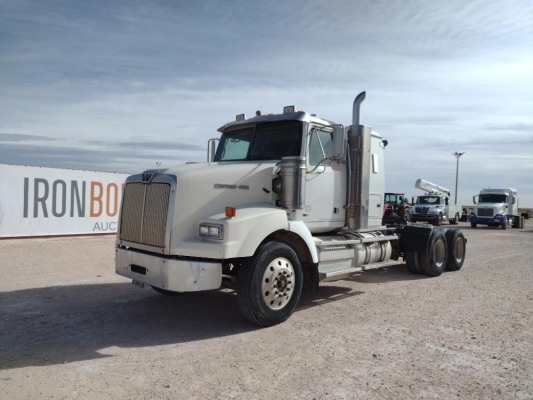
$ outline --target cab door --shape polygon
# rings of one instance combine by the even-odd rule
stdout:
[[[333,153],[332,139],[333,131],[330,127],[311,126],[307,138],[307,155],[306,186],[304,205],[302,219],[311,231],[317,233],[331,231],[344,226],[345,218],[345,212],[344,207],[346,199],[346,173],[345,165],[331,160]]]

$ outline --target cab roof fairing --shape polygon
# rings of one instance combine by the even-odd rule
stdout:
[[[299,111],[299,112],[280,114],[274,114],[258,116],[244,120],[230,122],[217,129],[221,133],[236,127],[244,127],[248,125],[251,125],[262,122],[298,121],[316,123],[321,125],[330,126],[337,125],[336,123],[309,114],[305,112]]]

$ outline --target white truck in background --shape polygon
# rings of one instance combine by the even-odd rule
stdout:
[[[524,217],[519,214],[518,207],[518,194],[516,189],[512,188],[485,188],[480,191],[479,195],[474,195],[473,200],[475,207],[470,214],[469,218],[472,229],[480,225],[485,225],[499,227],[506,229],[508,224],[511,224],[513,228],[523,228],[524,222]]]
[[[450,190],[438,185],[422,179],[418,179],[415,183],[415,187],[424,191],[425,195],[415,197],[412,201],[413,205],[411,208],[411,222],[429,222],[434,225],[439,226],[445,221],[449,221],[450,224],[454,225],[459,224],[460,216],[455,205],[449,204]]]
[[[248,119],[242,114],[219,129],[220,138],[209,142],[208,163],[192,163],[143,172],[129,177],[125,184],[116,243],[116,273],[132,280],[138,286],[149,286],[162,294],[219,289],[222,285],[236,289],[238,305],[244,317],[260,326],[274,325],[288,319],[298,303],[302,290],[318,290],[319,283],[347,278],[366,270],[401,264],[403,259],[412,273],[439,276],[445,269],[455,271],[463,267],[466,251],[466,240],[460,229],[442,229],[429,226],[407,226],[388,228],[382,225],[384,198],[384,150],[388,142],[370,128],[359,124],[360,105],[366,95],[362,91],[353,103],[353,124],[347,127],[302,111],[295,111],[293,106],[285,107],[282,114],[257,115]]]

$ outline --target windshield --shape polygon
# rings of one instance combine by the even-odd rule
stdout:
[[[417,198],[416,204],[421,204],[436,205],[440,204],[440,196],[422,196]]]
[[[503,203],[507,202],[507,196],[504,194],[484,194],[479,196],[479,203]]]
[[[218,146],[214,161],[242,161],[265,160],[281,160],[283,157],[300,155],[301,141],[301,124],[297,121],[289,121],[291,122],[271,123],[266,123],[230,131],[224,132]]]
[[[384,202],[387,203],[394,203],[401,204],[401,203],[403,200],[403,195],[394,194],[386,193]]]

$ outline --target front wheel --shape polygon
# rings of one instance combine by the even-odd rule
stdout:
[[[239,307],[243,316],[255,324],[263,327],[275,325],[288,319],[295,309],[301,294],[303,282],[303,275],[300,262],[296,253],[289,245],[281,242],[269,242],[260,246],[253,257],[241,267],[237,277],[237,298]]]
[[[439,214],[437,218],[433,220],[433,225],[437,226],[441,226],[443,221],[443,217],[442,214]]]

